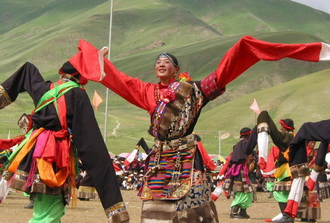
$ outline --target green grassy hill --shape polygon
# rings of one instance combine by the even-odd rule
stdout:
[[[114,0],[111,56],[112,60],[138,55],[142,52],[159,52],[164,49],[168,51],[182,45],[187,45],[221,36],[244,35],[253,33],[297,31],[316,36],[324,40],[330,39],[330,32],[328,28],[330,15],[287,0],[278,1],[266,0],[253,0],[249,1],[239,0],[233,1],[223,0],[189,1],[185,0],[167,1],[163,0],[119,1]],[[110,1],[99,0],[95,1],[81,0],[64,1],[64,0],[50,1],[31,0],[28,4],[21,1],[12,1],[4,0],[1,5],[0,14],[0,40],[1,44],[0,67],[0,73],[12,71],[25,61],[29,60],[33,63],[38,63],[39,68],[46,71],[56,70],[61,63],[75,53],[78,40],[82,38],[88,40],[98,47],[108,45],[109,37],[109,19]]]
[[[291,43],[325,41],[330,39],[329,15],[290,1],[256,0],[245,1],[211,0],[200,1],[194,0],[162,0],[118,1],[114,0],[111,51],[111,60],[121,71],[149,82],[156,82],[152,68],[155,58],[160,52],[167,51],[177,56],[183,71],[188,71],[196,81],[214,70],[226,51],[244,35],[250,35],[267,41]],[[35,64],[47,79],[56,80],[58,68],[77,51],[78,39],[86,39],[99,48],[108,44],[110,1],[73,0],[69,2],[62,0],[31,0],[28,5],[24,2],[3,0],[0,9],[0,73],[2,81],[27,60]],[[248,108],[256,94],[262,89],[266,91],[275,85],[298,80],[303,76],[318,76],[309,74],[330,68],[330,63],[310,63],[287,59],[277,62],[261,62],[247,71],[228,86],[226,94],[208,105],[197,127],[211,153],[218,152],[218,131],[228,131],[233,136],[243,124],[251,126],[252,122],[246,121],[255,118],[253,113]],[[107,126],[107,144],[110,150],[116,153],[131,150],[140,137],[144,137],[151,145],[152,137],[147,135],[149,116],[146,111],[139,110],[122,99],[110,92],[109,105],[109,122]],[[10,131],[11,138],[19,133],[15,120],[24,112],[29,113],[33,109],[27,94],[23,94],[15,103],[1,111],[1,119],[0,138],[6,138]],[[264,97],[270,100],[275,100],[272,108],[278,110],[275,114],[284,114],[294,112],[286,107],[281,107],[278,99],[273,93]],[[90,83],[85,87],[91,97],[96,88],[104,100],[106,88],[95,83]],[[95,113],[102,131],[104,127],[105,103]],[[248,112],[239,113],[239,118],[229,115],[237,113],[232,111],[240,106],[246,107]],[[318,86],[313,87],[315,79],[305,79],[311,81],[300,86],[309,86],[317,93]],[[315,106],[317,111],[323,106],[322,100],[315,97],[312,102],[320,102]],[[309,120],[309,114],[303,112],[298,116],[303,120]],[[291,97],[292,92],[288,92],[285,99]],[[212,122],[212,129],[205,123]],[[225,145],[227,138],[224,142],[224,151],[228,151]],[[323,113],[317,117],[325,118]]]
[[[249,1],[243,0],[237,0],[233,1],[225,0],[207,0],[203,1],[195,0],[175,0],[170,2],[186,9],[223,35],[229,35],[241,33],[258,32],[267,32],[288,31],[297,30],[328,39],[330,32],[328,31],[321,33],[319,28],[324,25],[316,25],[320,22],[322,23],[329,19],[329,15],[325,13],[317,11],[311,12],[311,8],[303,5],[298,5],[294,2],[282,0],[283,1],[253,0]]]

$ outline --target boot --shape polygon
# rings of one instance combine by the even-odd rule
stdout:
[[[33,209],[34,207],[34,202],[36,194],[35,193],[31,193],[33,194],[30,194],[29,201],[30,199],[30,203],[28,205],[24,206],[24,208],[29,209]]]
[[[269,192],[269,194],[268,198],[273,198],[273,192],[271,192],[273,191]]]
[[[230,218],[239,219],[243,219],[243,218],[239,213],[239,209],[240,207],[236,205],[236,206],[231,207],[231,209]]]
[[[316,219],[311,219],[303,218],[302,217],[301,222],[316,222]]]
[[[247,214],[246,209],[242,209],[241,207],[239,215],[243,218],[248,219],[251,217]]]
[[[284,211],[286,207],[286,204],[288,203],[278,202],[281,212],[282,213],[284,213]]]
[[[280,219],[276,221],[272,221],[274,222],[279,223],[294,223],[294,219],[290,217],[290,216],[285,213],[283,213],[283,217]]]
[[[29,209],[33,209],[34,205],[33,201],[32,203],[31,201],[28,205],[24,206],[24,208]]]

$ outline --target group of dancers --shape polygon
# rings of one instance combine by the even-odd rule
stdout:
[[[234,146],[233,151],[227,159],[226,163],[218,175],[223,176],[223,181],[219,181],[219,187],[222,187],[226,196],[230,196],[231,191],[234,193],[234,199],[231,205],[230,218],[247,219],[251,217],[247,214],[246,209],[252,206],[253,198],[253,183],[250,177],[250,173],[254,170],[249,159],[256,147],[258,148],[258,167],[262,175],[267,181],[268,190],[272,192],[272,197],[278,202],[280,214],[270,219],[266,219],[267,222],[293,223],[295,218],[299,218],[303,222],[315,222],[321,218],[320,201],[329,197],[330,187],[325,171],[328,167],[326,160],[326,154],[329,152],[327,140],[320,137],[325,129],[320,127],[324,121],[316,123],[305,123],[295,136],[294,121],[289,118],[279,120],[280,127],[279,130],[267,111],[263,111],[258,115],[257,124],[252,130],[246,127],[241,129],[239,142]],[[274,146],[269,149],[269,139],[271,139]],[[318,148],[315,147],[317,141],[320,142]]]
[[[1,149],[9,149],[13,146],[18,145],[8,158],[4,168],[1,184],[29,193],[35,193],[33,216],[29,222],[60,222],[70,197],[70,188],[75,187],[75,178],[77,174],[77,160],[80,160],[91,179],[101,201],[108,222],[129,222],[130,218],[119,188],[114,169],[95,117],[89,98],[83,87],[90,81],[95,81],[105,86],[132,104],[147,111],[152,119],[148,133],[154,137],[154,144],[149,152],[144,171],[143,184],[140,188],[139,195],[142,201],[141,223],[156,222],[205,222],[212,223],[219,222],[216,206],[211,198],[210,184],[206,177],[204,165],[207,161],[205,150],[200,147],[193,131],[204,106],[224,93],[228,84],[260,60],[279,60],[286,57],[301,60],[317,62],[330,59],[330,45],[323,43],[288,44],[267,42],[245,35],[226,53],[216,69],[199,81],[194,80],[185,72],[180,72],[179,60],[172,54],[164,52],[157,56],[154,65],[154,71],[160,83],[147,83],[119,71],[105,56],[108,52],[107,48],[97,49],[89,42],[81,40],[78,46],[78,52],[59,68],[60,79],[56,82],[45,81],[36,67],[28,61],[12,75],[1,83],[0,90],[0,108],[3,109],[16,100],[20,93],[27,92],[32,98],[35,108],[31,113],[22,117],[21,124],[24,130],[23,135],[7,141]],[[302,180],[307,156],[299,156],[306,153],[305,140],[328,142],[330,127],[330,120],[318,123],[305,123],[288,146],[282,142],[283,149],[291,148],[288,152],[280,150],[283,157],[289,156],[286,166],[297,167],[297,179]],[[274,137],[271,124],[260,117],[260,124],[266,122],[269,126],[253,128],[251,135],[254,137],[263,131]],[[244,184],[238,185],[242,189],[242,193],[236,195],[233,207],[233,215],[237,214],[238,200],[244,200],[243,192],[251,190]],[[279,167],[279,187],[286,187],[287,168]],[[237,148],[245,148],[250,151],[256,141],[245,143],[238,143]],[[284,213],[290,213],[295,209],[288,204],[298,196],[289,197]],[[247,216],[246,207],[239,206],[239,214]],[[232,160],[239,160],[241,154],[234,151]],[[317,156],[315,166],[324,166]],[[244,167],[238,171],[245,176],[244,165],[236,164]],[[302,182],[293,180],[293,184]],[[248,181],[246,177],[242,179]]]

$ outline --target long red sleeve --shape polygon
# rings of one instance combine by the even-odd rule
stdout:
[[[200,141],[196,143],[198,144],[197,145],[198,149],[201,154],[203,161],[204,165],[209,169],[213,171],[216,167],[216,165],[209,156],[202,143]]]
[[[151,114],[153,111],[156,105],[154,94],[156,85],[151,83],[146,83],[136,78],[131,77],[121,72],[103,55],[99,55],[100,51],[87,41],[80,40],[78,46],[79,52],[75,55],[69,60],[72,65],[85,77],[89,80],[100,82],[107,87],[131,103],[147,111]],[[103,68],[104,69],[105,77],[102,79]]]
[[[104,70],[106,74],[104,78],[101,83],[122,97],[129,102],[147,111],[151,114],[156,106],[155,93],[156,84],[142,82],[142,81],[136,78],[133,78],[117,70],[116,68],[109,60],[105,59],[104,62]]]
[[[238,41],[235,45],[228,50],[219,64],[215,72],[216,86],[220,92],[229,83],[240,75],[246,70],[260,60],[275,61],[286,57],[300,60],[317,62],[320,60],[330,60],[330,45],[321,42],[301,44],[294,44],[272,43],[259,40],[249,36],[245,36]],[[143,109],[147,110],[151,114],[156,105],[154,97],[155,85],[150,83],[146,83],[136,78],[133,78],[117,70],[115,66],[104,56],[104,52],[97,49],[91,44],[81,39],[78,46],[79,52],[68,61],[86,78],[89,80],[100,82],[107,87],[131,103]],[[106,74],[103,80],[104,73]],[[205,84],[212,84],[212,80],[210,83]]]
[[[250,36],[243,36],[234,46],[229,49],[218,66],[216,70],[217,78],[217,85],[219,89],[223,88],[229,83],[236,78],[250,67],[256,63],[261,60],[274,61],[282,59],[286,57],[295,59],[300,60],[316,62],[320,61],[320,57],[322,46],[329,48],[329,45],[324,45],[320,42],[313,43],[299,44],[294,44],[272,43],[259,40],[254,38]],[[327,54],[330,54],[329,49],[328,49]]]
[[[225,164],[223,165],[218,175],[220,176],[225,174],[227,170],[230,163],[231,157],[233,155],[231,155],[227,157],[226,160]]]

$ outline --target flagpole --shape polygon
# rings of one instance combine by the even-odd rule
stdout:
[[[109,41],[108,45],[109,47],[108,56],[109,61],[110,59],[111,49],[111,45],[112,27],[112,20],[113,4],[113,0],[110,0],[110,10],[109,27]],[[105,114],[104,131],[104,136],[103,134],[105,144],[106,144],[107,128],[108,110],[108,106],[109,90],[110,89],[106,88],[106,93]]]
[[[221,131],[218,131],[218,140],[219,146],[218,144],[219,148],[218,155],[221,155],[222,146]]]

